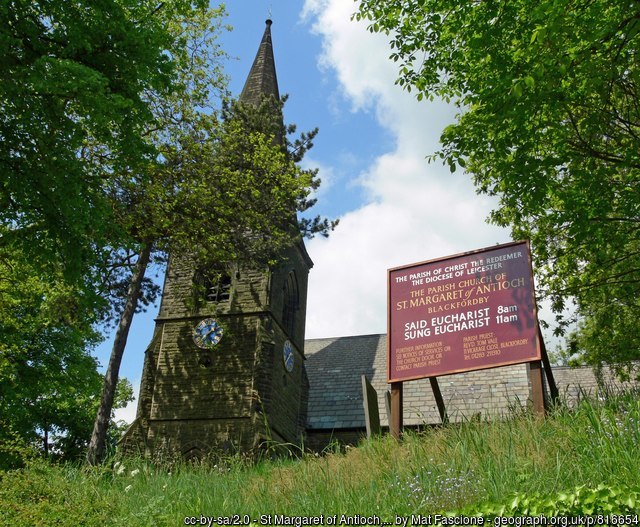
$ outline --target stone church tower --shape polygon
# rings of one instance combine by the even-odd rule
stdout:
[[[304,363],[304,343],[308,273],[313,264],[301,242],[289,250],[280,264],[273,269],[245,269],[232,262],[222,262],[214,274],[197,268],[172,254],[168,265],[160,308],[152,341],[146,350],[136,419],[121,441],[123,449],[151,455],[178,454],[185,458],[201,457],[212,451],[246,451],[258,448],[270,441],[300,444],[305,428],[309,385]],[[257,104],[265,96],[279,97],[271,35],[271,21],[267,20],[263,37],[240,98],[244,103]],[[194,282],[200,286],[203,297],[196,308],[187,301],[194,293]]]

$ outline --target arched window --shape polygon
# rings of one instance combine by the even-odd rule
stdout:
[[[299,306],[299,296],[297,279],[294,271],[291,271],[285,281],[283,295],[283,307],[282,322],[285,330],[289,336],[293,336],[296,321],[296,317]]]

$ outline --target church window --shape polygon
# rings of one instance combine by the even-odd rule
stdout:
[[[215,268],[213,269],[201,270],[196,273],[196,283],[202,293],[203,297],[206,302],[221,302],[229,300],[231,288],[231,277],[225,269],[221,268]]]
[[[283,292],[284,296],[282,321],[284,328],[288,335],[293,336],[296,321],[296,317],[299,306],[299,297],[297,279],[294,271],[291,271],[286,279]]]

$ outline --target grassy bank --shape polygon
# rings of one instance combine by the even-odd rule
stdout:
[[[576,410],[559,409],[543,420],[524,412],[493,423],[474,421],[407,435],[399,445],[386,436],[343,451],[319,456],[308,454],[299,459],[249,463],[237,457],[206,466],[156,465],[137,459],[93,469],[71,465],[58,466],[36,461],[23,470],[0,473],[0,525],[121,526],[184,525],[184,517],[248,515],[254,520],[265,514],[326,516],[339,515],[376,515],[383,520],[393,520],[396,515],[429,514],[458,510],[476,511],[488,503],[511,503],[514,495],[550,497],[575,490],[578,486],[624,489],[636,484],[640,468],[640,402],[635,396],[611,397],[605,402],[585,402]]]

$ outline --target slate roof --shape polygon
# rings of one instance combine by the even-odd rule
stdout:
[[[384,358],[386,351],[386,335],[366,335],[358,336],[305,340],[306,367],[310,385],[308,412],[308,428],[319,429],[350,428],[361,428],[365,426],[361,385],[361,375],[366,374],[368,378],[386,376]],[[375,362],[381,358],[382,364]]]
[[[381,425],[388,426],[384,394],[388,390],[387,377],[387,334],[382,334],[365,335],[305,340],[306,367],[310,385],[307,425],[308,430],[327,430],[365,427],[361,376],[365,374],[377,391]],[[464,373],[439,378],[439,384],[450,420],[460,420],[477,414],[494,415],[508,412],[516,400],[525,403],[529,395],[529,385],[526,364]],[[441,422],[428,378],[403,383],[404,425],[434,424]]]

